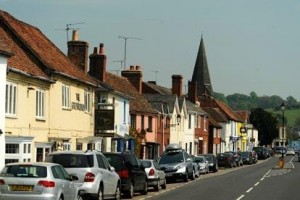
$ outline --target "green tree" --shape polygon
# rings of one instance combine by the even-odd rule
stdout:
[[[253,125],[258,131],[258,140],[260,141],[260,145],[267,145],[271,144],[274,139],[278,137],[278,128],[277,130],[278,121],[277,117],[272,115],[272,113],[268,112],[261,108],[256,108],[251,111],[250,117],[250,121]]]

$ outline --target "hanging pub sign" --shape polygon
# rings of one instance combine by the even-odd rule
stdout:
[[[114,110],[102,109],[98,109],[96,110],[95,111],[95,132],[111,130],[114,130]]]

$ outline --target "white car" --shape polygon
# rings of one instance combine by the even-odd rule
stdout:
[[[287,155],[291,155],[295,156],[295,151],[292,149],[287,149],[286,154]]]
[[[0,175],[0,199],[11,200],[71,200],[82,199],[78,194],[78,187],[76,187],[73,181],[78,180],[78,178],[74,176],[70,176],[64,168],[60,164],[50,163],[37,162],[35,163],[15,163],[7,164],[3,169]]]
[[[155,160],[147,159],[143,159],[145,160],[140,160],[142,164],[145,168],[145,171],[147,175],[148,188],[153,186],[155,191],[159,191],[159,188],[166,189],[166,176],[164,171],[160,170],[160,168],[158,164]]]
[[[200,173],[204,174],[208,174],[209,172],[209,163],[204,156],[195,156],[195,162],[198,163],[199,167],[200,165]]]

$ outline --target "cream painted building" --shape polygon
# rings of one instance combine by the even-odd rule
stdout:
[[[5,161],[4,163],[5,147],[5,95],[1,95],[0,98],[0,171],[4,167]],[[6,50],[1,44],[2,44],[2,40],[0,39],[0,83],[0,94],[5,94],[5,90],[6,74],[7,64],[7,60],[11,55],[10,53],[6,52]]]

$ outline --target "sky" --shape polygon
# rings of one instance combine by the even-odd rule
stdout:
[[[253,91],[259,96],[268,96],[277,95],[285,99],[290,95],[299,101],[300,97],[299,80],[300,72],[300,1],[296,0],[155,0],[0,0],[0,10],[6,11],[16,18],[38,28],[59,48],[66,54],[67,50],[67,36],[66,25],[70,23],[69,40],[72,34],[72,29],[77,29],[79,33],[79,39],[89,43],[89,54],[93,52],[93,47],[99,47],[99,43],[104,43],[104,50],[107,57],[107,70],[120,75],[120,70],[124,69],[120,61],[124,60],[126,43],[126,70],[131,65],[140,65],[143,72],[143,81],[157,81],[157,84],[170,88],[172,83],[172,75],[182,75],[184,87],[182,91],[187,92],[187,82],[191,79],[201,38],[203,37],[213,91],[227,95],[238,93],[248,95]]]

